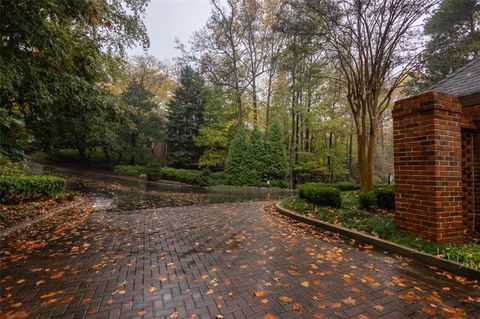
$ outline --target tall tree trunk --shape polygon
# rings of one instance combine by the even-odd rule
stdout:
[[[348,153],[348,168],[349,180],[353,179],[352,178],[352,171],[353,153],[353,134],[351,133],[349,134]]]
[[[237,83],[236,88],[236,95],[237,113],[237,118],[238,124],[243,125],[243,115],[242,104],[240,88],[239,87]]]
[[[377,130],[377,126],[374,120],[374,123],[371,123],[370,127],[368,144],[367,163],[367,172],[366,187],[367,191],[372,191],[374,187],[374,161],[376,148]]]
[[[269,76],[267,88],[267,92],[266,109],[266,115],[265,124],[267,128],[269,126],[270,116],[270,107],[271,101],[272,89],[273,72],[269,74]],[[265,135],[265,140],[267,139],[268,135],[268,130],[266,130]]]
[[[333,182],[333,162],[330,155],[328,155],[327,158],[327,165],[329,173],[328,180],[329,184]],[[327,149],[330,151],[332,147],[333,134],[330,131],[329,136],[327,142]]]
[[[257,94],[256,81],[254,77],[252,80],[252,103],[254,115],[254,122],[257,126],[258,124],[258,107]],[[254,73],[252,76],[255,77]]]
[[[295,85],[295,72],[293,72],[292,77],[292,86],[291,109],[291,125],[289,155],[290,177],[290,182],[292,190],[295,186],[294,179],[294,173],[293,169],[294,163],[294,156],[295,134],[295,114],[296,110],[295,103],[296,98]]]
[[[87,158],[86,153],[86,148],[84,147],[79,147],[76,149],[78,149],[80,160],[81,162],[85,162]]]

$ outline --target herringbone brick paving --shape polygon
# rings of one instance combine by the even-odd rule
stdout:
[[[66,215],[38,226],[38,230],[9,239],[2,244],[1,286],[2,290],[2,318],[256,318],[477,318],[480,308],[479,287],[473,283],[450,279],[423,265],[357,245],[332,234],[317,231],[264,209],[266,202],[244,202],[118,212],[103,211],[80,216]]]

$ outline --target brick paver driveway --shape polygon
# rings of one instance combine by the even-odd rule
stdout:
[[[12,238],[3,243],[1,276],[2,296],[2,318],[238,318],[451,318],[477,318],[480,312],[479,287],[474,284],[448,278],[422,265],[356,245],[331,234],[319,232],[263,209],[267,202],[246,202],[119,212],[95,212],[88,215],[64,216],[39,226],[26,234]]]

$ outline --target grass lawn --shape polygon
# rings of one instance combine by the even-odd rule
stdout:
[[[373,235],[386,240],[443,258],[458,262],[467,267],[480,270],[480,245],[474,243],[456,244],[439,244],[423,239],[418,238],[413,235],[403,232],[397,229],[393,218],[393,213],[383,212],[369,212],[357,209],[358,199],[358,192],[342,192],[343,204],[341,208],[320,207],[307,202],[299,197],[289,197],[283,200],[281,205],[286,208],[305,213],[310,213],[316,216],[320,220]]]

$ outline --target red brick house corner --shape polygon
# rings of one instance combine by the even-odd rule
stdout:
[[[440,242],[463,242],[467,233],[480,233],[480,59],[473,61],[434,86],[425,93],[396,102],[393,111],[395,187],[395,219],[398,227],[421,237]]]

